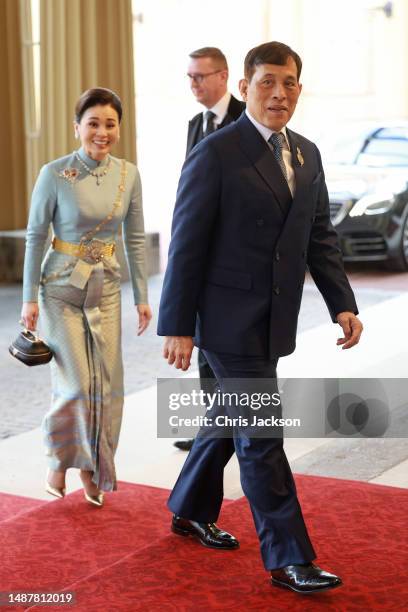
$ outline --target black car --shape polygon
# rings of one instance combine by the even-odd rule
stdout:
[[[330,201],[331,219],[338,233],[345,261],[387,261],[394,270],[408,270],[408,121],[401,121],[368,127],[362,127],[349,136],[341,138],[330,151],[322,150]]]

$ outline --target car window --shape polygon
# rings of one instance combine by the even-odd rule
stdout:
[[[384,128],[378,131],[375,135],[375,139],[383,139],[381,138],[390,139],[404,139],[408,140],[408,127],[404,127],[396,127]]]
[[[324,165],[331,164],[354,165],[378,167],[408,167],[408,125],[402,125],[383,127],[377,127],[371,122],[364,122],[351,125],[341,125],[337,126],[327,134],[323,134],[317,141],[321,152]]]
[[[362,153],[357,157],[357,165],[390,167],[391,166],[408,166],[408,138],[397,137],[385,137],[384,132],[390,132],[390,130],[381,130],[375,137],[370,139],[366,145]]]

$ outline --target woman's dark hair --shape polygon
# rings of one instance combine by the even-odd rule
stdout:
[[[91,88],[82,93],[75,106],[75,121],[79,123],[87,109],[96,105],[103,105],[101,106],[110,105],[115,109],[118,115],[119,123],[121,122],[122,114],[122,104],[118,95],[110,89],[104,88]]]
[[[258,65],[266,64],[285,65],[289,57],[293,59],[297,68],[297,75],[298,81],[300,76],[302,67],[302,61],[298,54],[288,46],[283,43],[274,41],[272,42],[264,43],[250,50],[245,58],[244,69],[245,78],[250,81]]]

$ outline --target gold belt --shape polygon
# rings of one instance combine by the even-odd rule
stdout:
[[[66,242],[54,236],[52,243],[53,249],[59,252],[85,259],[89,259],[92,261],[97,263],[105,257],[110,257],[114,254],[116,245],[113,243],[109,244],[98,240],[92,240],[85,244],[86,243],[77,244]]]

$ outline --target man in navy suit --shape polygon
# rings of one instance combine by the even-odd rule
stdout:
[[[245,108],[245,103],[236,99],[228,90],[228,66],[226,58],[220,49],[213,47],[204,47],[189,53],[190,60],[187,74],[190,80],[191,91],[198,102],[204,106],[206,110],[197,114],[189,121],[186,154],[188,155],[194,146],[209,134],[228,125],[237,119]]]
[[[228,90],[228,66],[226,58],[220,49],[213,47],[203,47],[188,54],[190,58],[187,75],[190,81],[190,88],[197,101],[204,106],[205,111],[198,113],[189,121],[188,128],[186,157],[197,143],[217,129],[221,129],[236,120],[245,109],[245,103],[236,99]],[[210,393],[214,387],[215,379],[214,374],[203,353],[200,349],[198,355],[198,362],[200,377],[203,390]],[[182,450],[187,451],[191,449],[194,439],[177,440],[173,445]]]
[[[245,77],[240,83],[241,94],[247,105],[245,113],[236,122],[203,140],[189,155],[182,170],[174,213],[172,235],[159,315],[158,333],[165,336],[164,357],[177,368],[188,369],[194,343],[202,349],[217,378],[222,392],[231,390],[231,381],[243,380],[243,387],[253,388],[252,382],[275,391],[277,358],[295,351],[296,330],[306,266],[323,296],[333,321],[340,324],[344,335],[336,343],[346,350],[359,341],[362,328],[353,293],[345,274],[336,234],[330,221],[328,197],[319,150],[313,143],[285,127],[295,110],[301,90],[299,80],[302,64],[299,56],[289,46],[272,41],[252,49],[245,58]],[[223,495],[223,469],[235,450],[239,461],[242,487],[249,501],[258,535],[265,568],[271,571],[272,584],[303,593],[312,593],[341,586],[340,578],[317,567],[312,561],[316,556],[304,523],[292,475],[279,437],[252,437],[238,424],[229,438],[214,429],[213,436],[204,428],[196,440],[169,499],[169,507],[173,512],[172,528],[175,533],[194,536],[207,546],[232,549],[238,547],[237,539],[216,526]],[[233,417],[234,409],[218,405],[215,410]]]

